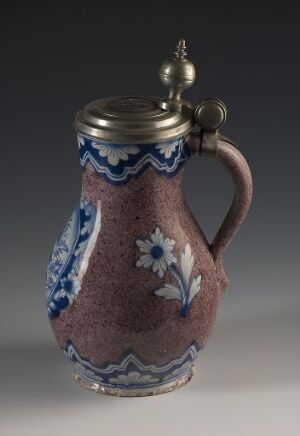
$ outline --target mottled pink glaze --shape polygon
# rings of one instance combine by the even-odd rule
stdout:
[[[201,346],[207,342],[215,316],[219,296],[225,281],[221,266],[221,259],[225,247],[232,238],[248,209],[251,197],[251,177],[244,160],[236,150],[228,144],[219,143],[218,157],[229,169],[233,177],[237,193],[232,207],[224,223],[214,241],[211,250],[205,237],[186,205],[182,196],[181,185],[183,170],[181,169],[175,177],[169,178],[159,175],[149,168],[137,178],[122,186],[111,185],[94,173],[93,168],[87,165],[83,172],[83,196],[95,205],[97,201],[101,200],[101,229],[85,275],[82,284],[82,288],[74,303],[57,318],[51,321],[55,335],[62,348],[67,340],[71,340],[80,354],[97,366],[117,361],[124,352],[130,349],[146,363],[163,364],[181,355],[192,342],[197,341]],[[158,225],[164,236],[176,240],[174,252],[178,259],[186,244],[190,244],[195,260],[192,275],[202,274],[201,292],[193,301],[186,319],[179,316],[179,302],[154,296],[153,291],[166,282],[174,284],[174,279],[168,271],[162,280],[149,269],[137,268],[135,264],[141,253],[135,243],[136,239],[149,237]]]

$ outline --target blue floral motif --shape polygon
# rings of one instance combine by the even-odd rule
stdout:
[[[164,237],[158,226],[155,231],[150,235],[150,239],[136,240],[136,244],[142,254],[136,262],[136,266],[150,269],[162,279],[167,269],[177,281],[177,285],[167,283],[162,287],[154,291],[154,294],[165,299],[175,299],[181,301],[180,316],[187,317],[190,306],[195,296],[200,292],[202,275],[200,274],[194,277],[190,284],[191,275],[194,264],[194,257],[192,254],[190,245],[187,243],[180,257],[181,271],[176,266],[177,260],[172,252],[175,244],[174,240]]]
[[[184,136],[171,141],[161,143],[145,144],[120,144],[106,143],[87,136],[80,133],[78,136],[78,144],[80,152],[80,161],[82,168],[89,162],[98,175],[105,178],[107,182],[118,185],[125,184],[130,180],[139,176],[149,167],[153,168],[158,174],[168,177],[173,177],[190,156],[190,152]]]
[[[113,388],[125,388],[127,389],[153,387],[175,380],[183,376],[190,371],[193,362],[197,356],[199,351],[202,347],[195,341],[188,347],[182,355],[170,361],[163,365],[147,365],[130,350],[123,354],[118,362],[114,363],[107,363],[102,366],[95,366],[88,360],[81,357],[70,340],[65,343],[64,351],[75,366],[75,372],[83,378],[92,382],[99,383],[103,386]]]
[[[138,147],[134,145],[118,145],[106,143],[101,143],[97,141],[92,141],[91,144],[92,147],[98,150],[100,157],[106,158],[108,163],[112,166],[118,166],[121,161],[128,161],[131,154],[132,155],[137,155],[140,151]]]
[[[96,211],[93,205],[89,202],[82,198],[79,205],[74,211],[66,226],[54,247],[48,266],[46,280],[46,299],[49,318],[53,319],[59,316],[61,310],[66,309],[73,301],[80,291],[83,273],[87,266],[87,261],[82,262],[91,236],[94,230],[96,218]],[[97,224],[97,232],[100,228],[99,221]]]

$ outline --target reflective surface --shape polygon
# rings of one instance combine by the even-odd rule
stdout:
[[[300,430],[299,417],[300,386],[299,373],[300,359],[298,329],[299,312],[293,311],[270,313],[266,316],[251,316],[243,319],[219,320],[206,351],[196,363],[197,376],[192,382],[172,393],[153,397],[125,399],[95,394],[77,387],[71,376],[71,366],[55,344],[31,345],[1,349],[0,384],[0,425],[1,433],[14,436],[50,436],[71,434],[75,436],[104,433],[108,436],[118,434],[151,436],[159,427],[159,434],[180,436],[197,432],[201,422],[201,430],[209,435],[239,436],[251,434],[255,435],[280,436],[288,431],[289,436],[297,436]],[[232,301],[230,296],[222,312]],[[23,367],[20,373],[20,355]],[[185,420],[187,416],[196,418]]]
[[[74,126],[78,131],[99,139],[103,141],[125,144],[131,143],[138,144],[157,142],[175,138],[189,131],[193,124],[193,111],[187,102],[179,112],[165,110],[160,108],[159,105],[162,99],[154,97],[126,96],[105,98],[88,103],[84,108],[76,114]]]

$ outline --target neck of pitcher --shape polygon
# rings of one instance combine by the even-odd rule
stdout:
[[[170,179],[176,176],[190,157],[190,153],[187,141],[186,136],[182,136],[178,138],[164,142],[148,144],[119,144],[104,142],[94,138],[78,133],[78,144],[80,152],[80,162],[82,169],[92,172],[99,177],[99,180],[104,181],[109,185],[118,186],[127,185],[131,180],[140,178],[146,170],[150,168],[158,175]]]

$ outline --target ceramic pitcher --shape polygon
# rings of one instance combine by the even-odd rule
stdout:
[[[48,313],[57,342],[73,364],[75,380],[81,385],[96,392],[124,396],[142,396],[167,392],[186,384],[194,373],[193,362],[206,343],[215,317],[218,300],[227,283],[222,264],[224,250],[233,237],[247,213],[251,201],[252,189],[251,175],[246,161],[233,143],[221,135],[219,129],[226,119],[226,108],[219,99],[207,99],[195,106],[181,98],[182,91],[193,84],[195,77],[194,65],[186,58],[185,40],[180,40],[174,55],[163,62],[160,71],[160,79],[169,89],[168,98],[126,96],[100,99],[92,102],[76,114],[75,120],[82,172],[82,192],[78,204],[55,245],[48,265],[46,293]],[[208,156],[218,159],[229,171],[233,179],[235,190],[233,203],[213,242],[209,243],[185,203],[181,188],[184,166],[193,155]]]

